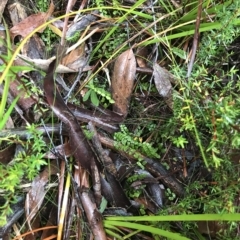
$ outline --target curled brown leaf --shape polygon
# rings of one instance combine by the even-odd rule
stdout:
[[[23,20],[10,29],[11,38],[14,39],[15,37],[15,36],[19,35],[23,37],[25,37],[28,35],[37,28],[39,27],[46,22],[49,17],[50,17],[54,10],[54,5],[52,1],[51,2],[50,7],[46,13],[42,12],[36,13],[38,14],[33,14]],[[45,29],[43,28],[38,32],[41,32]]]
[[[112,79],[112,96],[115,102],[113,106],[113,110],[118,113],[124,115],[122,116],[126,116],[128,112],[128,107],[130,98],[133,90],[134,82],[136,71],[136,62],[134,54],[131,48],[121,54],[117,59],[115,63],[114,68]]]

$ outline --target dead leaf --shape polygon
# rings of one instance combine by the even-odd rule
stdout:
[[[49,217],[45,226],[47,227],[44,230],[43,228],[43,232],[41,236],[41,240],[52,239],[57,239],[55,238],[49,238],[51,237],[57,233],[57,227],[55,228],[48,228],[48,226],[57,226],[58,207],[57,205],[53,204],[52,208],[49,214]],[[56,236],[57,238],[57,235]]]
[[[4,11],[6,4],[8,1],[9,0],[1,0],[0,9],[0,23],[2,19],[2,15]]]
[[[85,44],[83,43],[75,49],[73,50],[67,55],[62,59],[62,64],[67,67],[73,69],[78,69],[82,67],[86,64],[86,59],[85,57],[86,53],[85,48]]]
[[[198,231],[202,234],[206,234],[214,238],[217,234],[219,232],[223,232],[223,230],[226,230],[228,226],[227,224],[222,222],[222,223],[218,221],[198,221],[197,223],[198,227]]]
[[[54,24],[49,24],[49,27],[54,33],[60,37],[62,37],[62,31],[58,28],[53,25]]]
[[[173,77],[172,76],[168,71],[161,67],[156,63],[154,63],[153,66],[153,74],[156,87],[159,93],[162,97],[168,97],[170,92],[171,92],[172,86],[169,78]]]
[[[18,101],[18,105],[25,111],[29,109],[32,105],[36,104],[36,100],[35,100],[31,97],[26,97],[25,90],[23,89],[19,90],[19,87],[23,85],[22,84],[18,82],[20,81],[15,80],[10,83],[10,91],[13,97],[21,96],[20,97]]]
[[[146,46],[144,47],[139,47],[137,50],[136,55],[136,59],[138,66],[142,68],[146,68],[148,67],[147,65],[147,61],[146,61],[148,54],[148,50]]]
[[[136,71],[136,61],[132,49],[129,49],[121,54],[117,59],[115,63],[114,68],[112,80],[112,96],[115,102],[113,106],[113,110],[118,113],[124,115],[122,116],[126,116],[128,112],[128,107],[130,98],[133,90],[134,82]]]
[[[20,22],[27,18],[27,14],[23,5],[18,2],[14,3],[8,6],[8,9],[10,16],[13,26],[17,25]]]
[[[53,150],[54,151],[50,151],[45,154],[45,158],[52,159],[56,159],[60,156],[55,156],[57,155],[52,152],[56,152],[61,155],[64,156],[68,157],[71,156],[71,152],[72,154],[71,149],[69,143],[64,143],[64,144],[56,146]]]
[[[173,105],[172,94],[172,87],[171,82],[174,82],[175,80],[173,75],[165,69],[161,67],[156,63],[154,63],[153,66],[153,73],[155,85],[161,97],[162,96],[164,98],[168,106],[172,109]]]
[[[19,53],[19,58],[18,58],[14,61],[14,65],[21,66],[32,66],[36,68],[36,69],[40,69],[46,71],[47,71],[48,68],[50,63],[56,58],[55,56],[48,59],[32,59],[24,55],[20,54]],[[89,66],[85,66],[85,63],[82,58],[78,59],[82,61],[78,62],[78,66],[75,67],[77,68],[70,68],[61,64],[59,64],[56,70],[56,73],[70,73],[77,72],[83,68],[82,72],[83,71],[88,71],[92,69],[93,68]]]
[[[0,34],[0,50],[1,54],[6,53],[7,51],[7,50],[6,46],[4,42],[6,38],[6,34],[5,29],[2,29],[1,27]],[[3,65],[4,63],[2,59],[0,57],[0,65]]]
[[[14,144],[6,145],[8,146],[4,147],[4,143],[1,144],[0,155],[0,163],[4,165],[8,164],[13,158],[15,153],[16,145]]]
[[[50,7],[46,13],[42,12],[40,12],[36,14],[31,15],[20,22],[10,29],[11,38],[13,39],[18,35],[22,35],[20,36],[25,37],[28,35],[37,28],[47,21],[48,18],[50,17],[54,10],[54,5],[52,1],[51,2]],[[45,29],[43,28],[38,32],[41,32]]]
[[[97,20],[99,12],[97,9],[90,14],[88,14],[82,17],[81,18],[80,20],[72,24],[68,29],[66,34],[66,38],[71,38],[75,33],[85,29],[90,25]]]
[[[23,47],[21,51],[22,54],[29,57],[29,58],[34,59],[43,59],[45,56],[45,48],[46,48],[44,43],[40,37],[36,34],[35,35],[31,37]]]
[[[46,166],[43,172],[42,172],[33,180],[31,189],[30,190],[27,194],[26,200],[25,203],[25,208],[27,220],[29,224],[30,227],[30,223],[40,208],[43,201],[46,193],[45,186],[49,180],[50,175],[54,175],[58,173],[58,171],[59,171],[57,166],[56,161],[52,161],[50,167]]]

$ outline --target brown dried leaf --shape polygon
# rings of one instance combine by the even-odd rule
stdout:
[[[8,0],[1,0],[0,9],[0,23],[2,19],[2,15],[5,8],[6,4]]]
[[[222,223],[218,221],[198,221],[197,223],[198,227],[198,231],[202,234],[206,234],[214,238],[216,237],[217,233],[221,231],[222,232],[227,229],[228,225],[227,224],[222,222]]]
[[[171,74],[166,70],[161,67],[156,63],[154,63],[153,66],[153,74],[156,87],[159,93],[162,97],[168,97],[170,92],[171,92],[172,86],[170,80],[171,77],[172,79],[172,74]]]
[[[27,18],[27,14],[23,5],[18,2],[14,3],[8,6],[8,9],[10,16],[13,26],[17,25],[18,23],[22,21],[26,18]]]
[[[20,54],[19,53],[19,58],[17,58],[14,62],[15,65],[20,66],[32,66],[32,65],[37,68],[42,70],[47,71],[48,68],[50,64],[56,57],[52,57],[48,59],[32,59],[24,55]],[[81,69],[84,71],[88,71],[92,69],[90,66],[85,66],[85,63],[81,57],[80,59],[81,61],[76,68],[71,68],[64,66],[61,64],[59,64],[56,70],[56,73],[70,73],[77,72]]]
[[[35,35],[31,37],[23,47],[21,51],[23,55],[27,56],[32,59],[43,59],[45,56],[45,45],[41,38],[37,35],[35,33]]]
[[[62,64],[67,67],[73,69],[79,69],[85,65],[86,64],[85,51],[85,44],[83,43],[75,49],[73,50],[67,55],[62,59]]]
[[[19,90],[19,88],[22,84],[20,83],[16,80],[14,80],[14,81],[10,83],[10,91],[13,97],[21,96],[20,97],[18,101],[18,104],[22,109],[26,111],[27,110],[33,105],[36,104],[36,100],[35,100],[31,97],[26,97],[25,95],[25,91],[23,89]]]
[[[46,13],[42,12],[40,12],[36,14],[31,15],[10,29],[11,38],[13,39],[18,35],[22,35],[20,36],[25,37],[28,35],[38,27],[45,23],[48,18],[50,17],[54,10],[54,5],[51,0],[51,2],[50,7]],[[38,32],[41,32],[45,29],[43,28]]]
[[[59,153],[60,155],[68,157],[71,156],[72,153],[71,150],[69,143],[64,143],[64,144],[56,146],[54,149],[55,152]],[[60,156],[55,156],[57,155],[53,153],[53,151],[50,151],[46,153],[44,157],[50,159],[56,159]]]
[[[43,201],[46,193],[45,186],[49,180],[49,176],[58,173],[58,168],[55,161],[51,163],[50,168],[50,170],[48,166],[43,170],[45,171],[42,172],[33,180],[31,189],[30,190],[27,194],[26,200],[25,203],[25,208],[27,220],[30,227],[30,222],[34,217],[40,208]]]
[[[0,163],[5,165],[9,163],[12,159],[14,157],[16,146],[15,144],[7,145],[5,148],[3,143],[2,145],[1,143],[0,156]]]
[[[173,105],[172,94],[172,87],[171,82],[174,82],[175,80],[173,75],[165,69],[161,67],[156,63],[154,63],[153,66],[153,71],[154,81],[157,89],[160,95],[165,98],[165,100],[168,106],[172,109]]]
[[[146,61],[148,54],[148,50],[146,46],[144,47],[139,47],[137,50],[136,55],[136,59],[138,66],[142,68],[146,68],[148,67],[147,65],[147,61]]]
[[[114,70],[112,80],[112,96],[115,102],[113,106],[113,110],[118,113],[124,115],[122,116],[126,116],[128,112],[128,106],[131,95],[133,90],[135,74],[136,74],[136,61],[132,49],[129,49],[121,54],[117,59],[114,66]]]

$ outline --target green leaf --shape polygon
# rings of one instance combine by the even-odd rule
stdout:
[[[149,221],[153,222],[170,221],[176,222],[177,221],[205,221],[240,221],[240,213],[234,213],[228,214],[223,213],[225,214],[187,214],[177,215],[157,216],[112,216],[106,217],[106,219],[103,224],[108,223],[112,225],[113,225],[112,221],[124,221],[128,222],[133,221]],[[114,224],[114,225],[118,225],[116,224]]]
[[[182,136],[181,136],[177,138],[173,138],[173,143],[178,147],[184,148],[185,143],[188,143],[187,139]]]
[[[84,102],[88,100],[90,95],[92,91],[91,89],[87,91],[84,96],[83,99]]]
[[[2,119],[0,119],[0,129],[1,131],[4,127],[8,119],[16,104],[19,98],[19,96],[14,99],[14,100],[11,104],[7,111],[4,115]]]
[[[106,229],[106,233],[107,233],[111,236],[112,236],[116,239],[122,240],[125,238],[123,238],[118,234],[108,229]]]
[[[91,91],[91,101],[95,106],[99,106],[99,100],[95,92],[93,91]]]
[[[2,227],[6,225],[7,224],[7,220],[6,216],[0,216],[0,227]]]
[[[29,66],[12,66],[11,69],[11,71],[17,74],[18,72],[23,71],[32,71],[35,69],[33,67]]]
[[[102,198],[100,205],[99,211],[102,213],[103,213],[107,206],[107,202],[108,203],[106,199],[103,197]]]
[[[183,50],[176,47],[173,47],[172,50],[173,53],[182,59],[186,60],[187,56],[186,52]]]
[[[164,230],[150,226],[136,223],[129,222],[113,221],[109,220],[105,220],[104,223],[115,226],[121,226],[129,228],[134,229],[140,230],[146,232],[150,232],[151,234],[155,234],[166,237],[171,239],[180,240],[189,240],[189,238],[179,235],[181,234],[174,233]]]

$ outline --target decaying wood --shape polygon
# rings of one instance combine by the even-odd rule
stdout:
[[[94,148],[102,162],[104,167],[108,170],[107,171],[117,178],[118,178],[117,170],[116,169],[111,158],[107,155],[103,148],[102,149],[101,143],[96,130],[92,122],[89,122],[88,126],[90,131],[93,133],[92,140],[92,141]]]
[[[136,184],[140,187],[141,187],[146,184],[146,190],[148,191],[144,191],[144,195],[143,199],[146,199],[143,203],[140,199],[141,203],[145,206],[145,209],[147,209],[154,213],[157,213],[163,205],[163,192],[159,185],[159,181],[151,175],[148,171],[141,169],[136,165],[138,164],[131,164],[131,162],[118,156],[119,155],[112,152],[111,151],[110,155],[118,171],[118,173],[121,177],[121,181],[123,181],[129,177],[133,175],[138,175],[142,177],[131,184],[131,187],[136,187],[132,184]],[[133,199],[137,202],[139,202],[139,197]]]
[[[94,237],[95,240],[105,240],[107,239],[106,236],[102,222],[102,216],[100,212],[98,210],[96,204],[93,199],[93,196],[90,196],[91,193],[89,189],[83,189],[80,195],[81,200],[84,208],[85,209],[87,210],[86,213],[89,223],[93,233]]]
[[[94,126],[90,121],[89,124],[89,128],[91,132],[93,132],[92,142],[95,150],[97,154],[102,162],[104,168],[103,169],[104,174],[101,174],[101,182],[103,194],[106,198],[113,206],[122,207],[128,209],[133,212],[136,210],[132,208],[132,207],[130,202],[123,190],[121,185],[118,180],[118,174],[114,164],[113,164],[112,160],[107,154],[104,150],[101,145],[101,143],[96,130]]]
[[[25,202],[25,210],[28,224],[30,229],[32,219],[35,217],[39,210],[44,200],[44,197],[47,192],[45,188],[45,187],[49,180],[49,176],[51,175],[55,175],[60,172],[57,166],[56,161],[52,161],[50,166],[45,167],[45,169],[33,180],[31,188],[27,194]]]
[[[54,72],[56,68],[57,62],[55,61],[50,64],[49,69],[44,79],[44,89],[45,93],[48,103],[53,111],[66,125],[68,129],[69,133],[69,142],[73,155],[80,166],[90,173],[92,166],[97,165],[94,155],[85,137],[85,136],[76,119],[63,100],[60,94],[57,90],[54,83]],[[107,238],[103,229],[103,223],[101,217],[101,215],[98,211],[95,203],[91,199],[88,191],[83,191],[83,188],[80,197],[83,205],[90,225],[92,231],[94,235],[95,239],[104,240]]]
[[[106,170],[105,172],[104,170],[104,177],[102,173],[101,178],[102,192],[104,197],[106,198],[108,202],[110,202],[112,206],[121,207],[126,209],[132,213],[138,214],[136,210],[132,205],[124,192],[120,183],[113,175]]]
[[[82,130],[79,125],[75,117],[69,109],[63,100],[60,94],[57,90],[54,84],[54,71],[56,67],[56,61],[53,61],[50,65],[47,74],[44,79],[44,89],[47,101],[54,113],[65,123],[68,128],[69,132],[69,142],[74,156],[77,162],[78,160],[81,167],[91,172],[91,162],[94,162],[94,156]]]
[[[90,121],[95,125],[106,131],[111,133],[115,132],[119,130],[119,128],[117,124],[120,122],[122,118],[117,115],[113,113],[111,114],[113,115],[108,115],[101,113],[96,112],[94,113],[91,111],[90,110],[81,108],[69,103],[68,102],[68,106],[76,118],[80,121],[84,122],[88,122]]]
[[[153,176],[159,179],[162,183],[173,191],[177,196],[182,197],[184,194],[184,190],[182,186],[177,181],[174,177],[171,176],[170,172],[167,171],[163,165],[159,162],[155,160],[146,157],[138,153],[138,156],[140,156],[146,164],[144,165],[146,170],[150,172]],[[113,149],[121,153],[121,154],[129,159],[134,162],[136,161],[135,157],[126,152],[117,149],[114,141],[100,134],[99,133],[99,137],[102,144],[111,149]]]
[[[77,32],[86,29],[90,24],[94,23],[97,19],[98,18],[97,15],[99,12],[97,9],[90,14],[88,14],[84,16],[78,21],[71,25],[67,31],[66,36],[68,38],[72,37]]]
[[[159,179],[163,184],[171,189],[177,195],[181,197],[184,195],[184,190],[182,186],[177,182],[175,178],[171,176],[171,173],[167,171],[163,165],[159,162],[155,160],[147,158],[146,159],[143,155],[143,161],[146,161],[147,163],[145,166],[148,171],[155,177]],[[99,138],[102,144],[107,147],[114,150],[119,152],[124,156],[125,156],[129,159],[134,163],[136,161],[134,157],[135,156],[130,155],[127,153],[116,149],[114,141],[100,134],[99,133]],[[31,136],[29,134],[25,129],[21,128],[23,129],[14,129],[2,130],[0,133],[0,138],[1,136],[12,135],[18,135],[21,139],[25,139]],[[50,133],[54,132],[55,133],[59,133],[60,128],[60,124],[55,124],[55,127],[46,125],[46,130],[42,127],[38,127],[37,130],[45,134],[47,129]],[[63,127],[63,134],[68,134],[68,133],[67,129]]]
[[[101,202],[102,198],[101,187],[101,179],[99,171],[96,165],[97,164],[92,164],[91,168],[92,176],[93,187],[95,200],[96,203],[98,208],[100,207]]]

